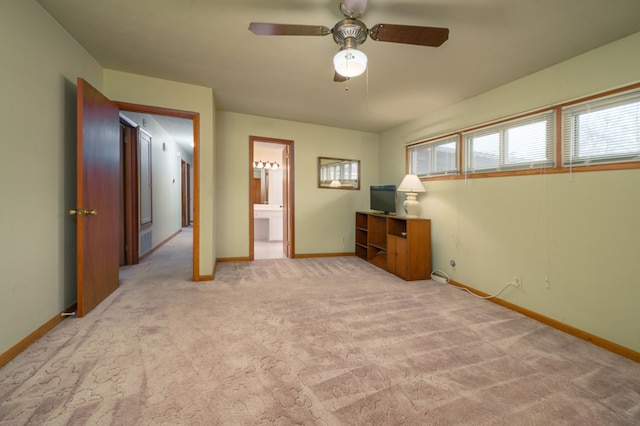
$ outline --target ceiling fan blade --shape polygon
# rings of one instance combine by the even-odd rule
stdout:
[[[444,43],[448,38],[449,32],[448,28],[413,26],[405,25],[383,24],[378,24],[369,29],[369,35],[373,40],[426,46],[437,47]]]
[[[334,72],[334,82],[343,82],[349,80],[349,77],[345,77],[336,72]]]
[[[324,36],[330,34],[331,32],[329,28],[325,26],[303,25],[283,24],[267,23],[251,22],[249,28],[250,31],[257,35],[290,35],[313,36]]]

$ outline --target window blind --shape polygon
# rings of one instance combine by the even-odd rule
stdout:
[[[409,147],[409,173],[423,177],[441,175],[453,173],[458,173],[458,157],[459,135],[453,135],[446,137],[415,145]]]
[[[550,167],[554,166],[554,145],[555,117],[552,109],[541,113],[515,119],[463,133],[464,169],[465,173],[511,170]]]
[[[634,161],[640,161],[640,89],[611,96],[568,106],[562,109],[563,119],[562,135],[563,143],[563,166],[586,165],[594,163],[614,163]]]

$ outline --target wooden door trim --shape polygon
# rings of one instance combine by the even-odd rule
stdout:
[[[250,245],[249,260],[254,260],[254,210],[253,201],[255,196],[254,193],[253,179],[254,161],[257,161],[254,157],[254,142],[261,142],[278,144],[287,146],[290,154],[289,164],[290,164],[289,170],[286,171],[288,175],[289,197],[287,208],[289,212],[288,217],[288,223],[285,224],[289,231],[290,250],[289,251],[291,259],[295,257],[295,253],[294,204],[294,161],[293,140],[281,139],[250,135],[249,138],[249,226],[250,233],[249,238]]]
[[[195,112],[159,107],[114,101],[121,111],[126,111],[156,115],[163,115],[191,119],[193,124],[193,140],[194,144],[193,151],[193,190],[194,194],[193,201],[193,239],[192,256],[193,260],[192,267],[192,280],[196,282],[200,281],[204,281],[212,279],[212,275],[200,275],[200,253],[199,249],[200,245],[200,181],[199,177],[200,163],[200,114]]]

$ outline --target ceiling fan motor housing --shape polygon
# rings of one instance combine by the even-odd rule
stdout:
[[[331,31],[332,32],[334,41],[343,48],[355,48],[366,41],[368,33],[368,29],[364,23],[356,19],[344,19],[336,24]]]

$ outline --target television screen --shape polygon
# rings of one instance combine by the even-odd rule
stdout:
[[[392,214],[396,212],[396,185],[372,185],[370,188],[370,210],[377,211],[387,214]]]

